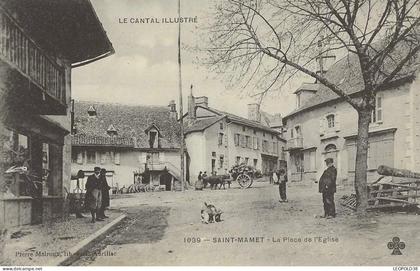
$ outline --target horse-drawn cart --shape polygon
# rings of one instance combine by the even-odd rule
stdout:
[[[251,187],[256,172],[255,168],[252,167],[244,164],[239,164],[241,165],[234,165],[230,171],[232,178],[237,181],[239,185],[243,188],[247,188]]]

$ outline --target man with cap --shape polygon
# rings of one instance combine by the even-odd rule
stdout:
[[[327,168],[323,173],[320,179],[319,184],[319,192],[322,193],[322,197],[324,206],[324,216],[320,216],[330,219],[336,216],[334,198],[334,194],[336,191],[336,183],[337,171],[333,164],[334,162],[332,158],[326,158],[325,161]]]
[[[85,185],[86,190],[85,205],[90,211],[92,216],[92,223],[95,223],[95,221],[104,221],[98,214],[101,207],[102,197],[102,179],[100,175],[101,167],[94,167],[94,174],[89,176]]]

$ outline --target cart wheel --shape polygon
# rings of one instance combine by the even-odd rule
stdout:
[[[249,188],[252,184],[253,181],[251,177],[245,174],[241,174],[236,178],[238,179],[236,179],[239,184],[242,188]]]

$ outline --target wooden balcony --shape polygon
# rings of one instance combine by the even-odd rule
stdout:
[[[59,65],[54,58],[50,56],[37,44],[31,38],[7,12],[0,8],[0,59],[2,63],[2,67],[7,66],[8,70],[12,70],[9,80],[19,81],[28,80],[34,85],[25,90],[19,90],[17,86],[15,91],[27,91],[16,95],[23,97],[28,97],[29,103],[35,103],[40,102],[46,104],[43,106],[53,112],[38,112],[45,114],[62,114],[63,108],[65,113],[66,103],[65,74],[64,66]],[[37,103],[37,106],[42,111],[42,105]],[[38,93],[28,93],[28,91],[32,92],[40,92]]]
[[[287,142],[286,149],[289,150],[294,150],[303,149],[303,139],[302,137],[298,137],[296,138],[288,139]]]

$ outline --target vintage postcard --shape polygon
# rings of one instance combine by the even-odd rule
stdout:
[[[401,270],[418,270],[420,249],[419,225],[420,171],[420,0],[11,0],[0,0],[0,265],[7,267],[32,266],[379,266]]]

